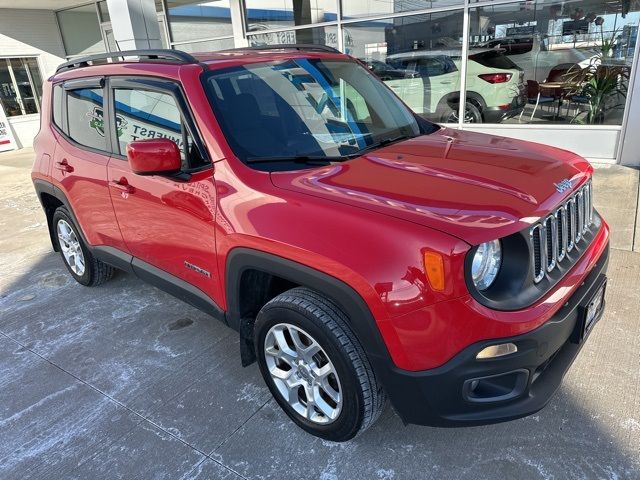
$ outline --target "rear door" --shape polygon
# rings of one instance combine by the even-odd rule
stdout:
[[[216,193],[212,165],[190,114],[189,107],[178,84],[160,79],[112,77],[108,80],[109,124],[113,137],[118,139],[113,146],[113,155],[108,168],[109,187],[119,226],[128,249],[135,258],[144,262],[141,268],[148,268],[145,264],[155,267],[161,271],[152,271],[156,275],[164,275],[164,280],[180,279],[196,287],[220,305],[220,286],[217,269],[215,241],[215,217]],[[182,153],[182,173],[170,176],[156,175],[142,176],[132,173],[126,158],[126,147],[129,142],[151,138],[167,138],[177,143]]]
[[[51,175],[54,185],[60,189],[69,202],[74,215],[87,241],[92,245],[106,245],[125,250],[125,246],[117,224],[107,184],[107,165],[109,161],[111,148],[108,134],[104,129],[104,78],[94,77],[67,81],[54,86],[54,100],[61,103],[61,108],[56,108],[53,123],[57,143],[52,164]]]

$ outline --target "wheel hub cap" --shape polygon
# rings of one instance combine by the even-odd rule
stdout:
[[[57,232],[60,248],[67,264],[76,275],[81,276],[84,274],[85,268],[85,261],[80,243],[73,229],[66,221],[61,219],[57,224]]]
[[[282,397],[299,415],[317,424],[327,424],[333,422],[340,414],[343,400],[341,386],[335,367],[323,349],[313,337],[298,327],[288,324],[277,324],[270,329],[265,338],[264,350],[267,367],[275,386]]]

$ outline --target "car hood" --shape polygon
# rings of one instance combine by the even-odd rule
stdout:
[[[433,134],[421,136],[370,152],[353,160],[304,171],[271,173],[272,182],[277,187],[363,208],[410,221],[453,235],[473,245],[514,233],[532,224],[559,204],[590,177],[593,169],[586,160],[568,151],[524,141],[465,131],[442,128]],[[563,191],[555,185],[566,179],[571,180],[572,188]]]

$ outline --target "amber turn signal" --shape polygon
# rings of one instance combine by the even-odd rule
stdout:
[[[441,254],[431,251],[426,251],[424,254],[424,262],[425,272],[432,289],[438,291],[444,291],[445,287],[445,281],[444,262]]]

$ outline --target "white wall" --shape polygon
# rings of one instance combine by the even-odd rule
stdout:
[[[555,124],[551,125],[534,125],[500,124],[496,125],[484,124],[477,124],[473,125],[465,125],[464,129],[501,136],[515,138],[549,145],[571,151],[592,161],[600,163],[616,163],[616,147],[620,133],[620,127],[589,127],[585,128],[568,125]]]
[[[65,52],[57,26],[54,12],[46,10],[20,9],[0,9],[0,57],[8,56],[37,57],[43,80],[54,74],[56,66],[65,61]],[[29,115],[20,117],[11,117],[9,121],[20,147],[30,146],[39,128],[39,115]]]

